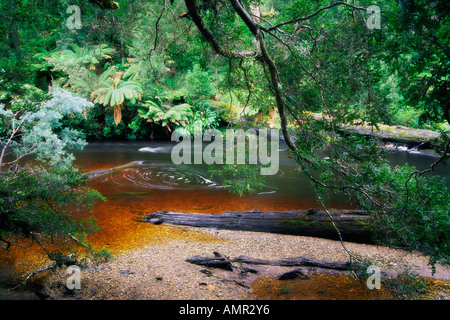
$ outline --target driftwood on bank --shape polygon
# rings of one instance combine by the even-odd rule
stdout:
[[[349,270],[351,266],[349,262],[320,260],[318,259],[302,256],[298,257],[286,258],[275,260],[267,260],[254,258],[246,256],[240,256],[233,259],[230,259],[214,251],[214,257],[206,257],[196,256],[186,259],[186,262],[207,267],[211,267],[223,269],[231,271],[233,270],[233,263],[243,263],[253,265],[262,265],[288,267],[316,267],[326,269],[340,270],[342,271]]]
[[[156,212],[150,214],[145,217],[145,221],[155,224],[165,223],[169,224],[220,229],[263,232],[304,236],[311,236],[339,240],[339,235],[333,225],[332,220],[338,229],[344,241],[349,241],[367,243],[372,243],[371,236],[371,218],[369,214],[354,210],[334,210],[330,212],[332,218],[324,211],[311,209],[307,210],[282,211],[274,212],[262,212],[258,211],[244,212],[229,212],[218,214],[185,213],[168,211]]]
[[[304,256],[289,258],[269,260],[260,259],[244,256],[239,256],[232,259],[218,252],[213,252],[214,257],[208,257],[194,256],[185,260],[186,262],[205,267],[209,269],[216,268],[214,275],[212,271],[205,269],[199,270],[207,276],[214,276],[225,281],[230,281],[249,289],[251,288],[251,283],[259,277],[264,276],[272,276],[279,280],[299,279],[304,280],[310,279],[309,274],[319,272],[342,272],[348,272],[354,267],[362,267],[362,264],[358,263],[350,264],[350,262],[321,260]]]

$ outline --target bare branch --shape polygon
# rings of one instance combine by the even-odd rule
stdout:
[[[91,247],[74,236],[70,233],[68,233],[68,236],[79,244],[87,249],[92,253],[93,251]]]
[[[270,81],[275,98],[280,119],[281,129],[287,145],[293,151],[297,150],[297,147],[291,142],[287,128],[287,121],[283,99],[283,95],[281,91],[281,87],[280,79],[277,67],[270,55],[264,41],[264,35],[261,31],[258,24],[256,24],[249,13],[244,8],[239,0],[230,0],[233,7],[252,33],[253,33],[258,44],[262,60],[268,67],[270,77]]]
[[[23,285],[25,285],[28,280],[33,276],[39,273],[53,268],[56,266],[56,262],[53,262],[43,267],[30,272],[24,280],[14,287],[10,289],[7,290],[10,291],[11,291],[16,289]]]
[[[450,152],[450,139],[448,139],[443,152],[441,156],[430,166],[430,168],[421,171],[417,170],[416,170],[410,174],[410,175],[406,181],[405,184],[406,191],[408,192],[408,190],[407,186],[414,175],[422,175],[426,173],[433,172],[434,172],[436,166],[441,163],[444,159],[448,157],[448,153]]]
[[[5,246],[1,246],[2,249],[6,251],[8,251],[9,247],[10,249],[11,243],[11,242],[2,238],[0,234],[0,241],[5,243]]]
[[[149,53],[149,57],[150,57],[152,53],[156,48],[158,43],[159,31],[159,23],[164,13],[167,6],[166,0],[164,0],[164,4],[160,14],[155,24],[155,34],[154,45],[152,49],[151,49]]]
[[[26,119],[31,113],[32,112],[29,112],[23,116],[17,127],[15,123],[16,117],[17,116],[19,112],[17,112],[14,115],[13,119],[12,117],[12,131],[10,136],[6,143],[3,146],[2,153],[1,151],[0,158],[0,169],[2,166],[3,162],[3,158],[5,154],[7,148],[11,143],[13,139],[14,138],[15,138],[17,133],[20,129],[23,123]]]
[[[327,214],[334,228],[338,235],[341,245],[348,255],[351,263],[353,258],[356,258],[347,248],[345,244],[342,236],[340,231],[335,222],[332,216],[327,208],[323,202],[321,197],[319,193],[317,194],[319,194],[318,198],[320,203]]]

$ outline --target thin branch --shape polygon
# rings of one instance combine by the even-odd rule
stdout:
[[[34,275],[39,273],[53,268],[56,266],[56,262],[53,262],[48,265],[41,268],[35,270],[29,273],[27,277],[21,282],[17,285],[12,288],[11,288],[6,291],[12,291],[23,285],[25,285],[28,280]]]
[[[15,119],[19,112],[16,112],[14,115],[13,119],[12,117],[12,132],[8,140],[4,145],[2,151],[0,155],[0,169],[2,166],[3,158],[7,147],[11,144],[12,140],[20,129],[23,123],[26,119],[31,113],[32,112],[29,112],[23,116],[23,117],[17,126],[17,128],[15,124]]]
[[[164,13],[167,6],[166,0],[164,0],[164,5],[158,18],[155,24],[155,34],[154,45],[152,49],[150,51],[148,56],[150,57],[152,53],[156,48],[158,43],[159,29],[159,23]]]
[[[285,46],[291,52],[293,56],[299,64],[305,71],[313,80],[316,84],[319,89],[322,102],[330,118],[330,124],[332,128],[333,132],[336,132],[335,127],[333,121],[333,117],[331,111],[325,101],[325,99],[323,93],[323,87],[313,74],[302,64],[296,55],[291,48],[290,45],[280,38],[269,31],[268,34],[269,34]],[[291,110],[291,114],[293,114]]]
[[[242,111],[241,110],[241,114],[245,111],[249,104],[252,93],[252,92],[249,79],[248,80],[248,75],[247,71],[242,65],[243,60],[242,59],[238,67],[238,68],[242,70],[244,75],[245,81],[247,87],[248,93],[247,97],[246,102]]]
[[[233,120],[232,105],[233,107],[233,100],[231,86],[232,83],[231,78],[232,63],[232,59],[230,58],[229,57],[229,61],[228,80],[228,85],[230,100],[230,105],[229,109],[230,119],[228,126],[228,128],[231,124]],[[242,64],[242,60],[241,58],[241,62]]]
[[[263,61],[268,67],[270,77],[270,81],[275,98],[280,119],[281,130],[286,143],[289,148],[294,151],[298,148],[291,142],[287,127],[287,120],[285,111],[285,107],[281,90],[281,85],[278,70],[276,65],[269,53],[264,40],[264,36],[259,27],[254,21],[238,0],[231,0],[234,9],[245,23],[249,29],[254,35],[259,47],[260,54]]]
[[[230,0],[231,3],[233,7],[237,14],[238,14],[255,37],[257,37],[260,32],[260,26],[254,21],[249,13],[248,13],[239,0]]]
[[[74,236],[70,233],[68,233],[68,236],[79,244],[87,249],[92,253],[93,251],[93,249],[87,244],[83,242]]]
[[[448,59],[450,59],[450,54],[448,48],[445,48],[437,39],[435,35],[430,35],[432,36],[425,36],[425,38],[427,38],[440,49],[441,49],[443,53],[447,56]]]
[[[48,251],[42,244],[39,240],[35,235],[34,233],[28,230],[32,239],[33,240],[40,246],[49,258],[50,260],[54,260],[54,259],[50,253]]]
[[[321,205],[327,214],[334,228],[338,235],[341,245],[346,252],[349,256],[350,262],[352,265],[352,259],[355,258],[356,258],[347,248],[344,242],[341,234],[339,229],[335,223],[333,218],[328,209],[323,202],[319,192],[317,192],[319,201]]]
[[[420,171],[421,170],[416,170],[410,174],[408,178],[405,183],[405,187],[407,194],[407,200],[408,198],[409,192],[408,185],[410,181],[413,176],[422,175],[426,173],[433,172],[434,172],[436,166],[442,162],[447,157],[449,152],[450,152],[450,139],[448,139],[444,149],[443,153],[430,167],[430,168]]]
[[[16,156],[16,159],[13,160],[2,164],[0,162],[0,165],[9,166],[17,162],[21,159],[25,157],[34,153],[38,148],[38,146],[37,145],[33,145],[26,151],[23,154],[19,155]]]
[[[309,15],[301,17],[299,17],[283,22],[269,28],[262,28],[262,30],[267,31],[271,31],[277,29],[282,26],[285,25],[295,23],[301,21],[307,20],[317,15],[321,12],[329,9],[336,6],[341,5],[347,6],[357,10],[366,10],[366,8],[362,7],[355,6],[346,2],[342,1],[338,1],[327,6],[321,8],[315,12]]]
[[[5,243],[6,244],[5,246],[1,246],[2,249],[6,251],[8,251],[8,250],[11,246],[11,242],[2,238],[0,234],[0,241]]]
[[[166,0],[165,2],[165,5],[167,9],[171,12],[172,16],[172,17],[174,21],[177,25],[178,27],[178,20],[177,16],[176,16],[174,11],[171,7],[166,4]],[[173,1],[170,3],[173,4]]]

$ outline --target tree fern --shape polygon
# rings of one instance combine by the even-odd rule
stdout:
[[[93,99],[94,103],[98,103],[104,106],[108,106],[114,108],[114,119],[117,126],[120,123],[122,118],[122,114],[121,110],[127,98],[133,104],[141,99],[142,88],[137,81],[129,80],[125,81],[122,79],[123,71],[117,71],[114,67],[101,75],[98,86],[91,94],[91,99]]]
[[[55,52],[44,58],[58,70],[61,70],[67,73],[71,74],[78,69],[82,67],[89,69],[93,69],[97,65],[104,60],[110,59],[115,50],[108,47],[108,45],[104,44],[92,46],[80,47],[75,44],[71,44],[69,49]]]
[[[193,115],[192,110],[190,105],[185,103],[173,106],[166,104],[160,104],[160,105],[153,101],[146,101],[143,105],[149,109],[139,108],[139,115],[145,119],[149,122],[153,122],[165,127],[170,131],[172,131],[171,125],[185,126],[186,124]]]

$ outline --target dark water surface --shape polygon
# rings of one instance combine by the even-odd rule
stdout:
[[[306,208],[313,204],[314,194],[307,178],[297,171],[293,162],[287,158],[286,149],[281,145],[279,170],[278,174],[266,177],[266,185],[259,193],[245,196],[234,195],[225,190],[219,181],[211,180],[207,164],[185,164],[175,165],[171,159],[172,147],[176,144],[169,142],[127,142],[123,143],[92,143],[81,152],[75,153],[77,165],[81,166],[85,171],[104,169],[122,165],[131,162],[136,162],[135,166],[120,171],[91,185],[108,196],[119,197],[133,201],[137,196],[142,198],[153,199],[159,203],[159,210],[170,210],[179,202],[183,203],[185,211],[220,213],[226,211],[251,210],[255,209],[264,210],[279,208],[284,209]]]
[[[131,162],[136,162],[135,166],[120,171],[92,184],[97,190],[110,197],[120,198],[124,201],[148,200],[153,199],[158,205],[158,210],[174,210],[180,202],[184,206],[181,211],[189,211],[219,213],[226,211],[253,210],[265,210],[305,209],[317,205],[314,192],[309,180],[297,170],[295,163],[287,157],[287,147],[280,143],[279,171],[276,175],[266,176],[266,185],[259,193],[242,197],[231,194],[222,187],[219,181],[212,181],[208,172],[208,166],[203,164],[185,164],[175,165],[171,159],[171,151],[175,143],[169,142],[103,142],[90,144],[81,152],[75,153],[76,163],[86,171],[90,171],[109,168],[122,165]],[[411,164],[422,170],[428,168],[437,158],[429,155],[392,150],[389,155],[389,160],[396,165]],[[349,207],[343,198],[336,197],[331,200],[330,207],[339,208]],[[445,167],[437,166],[437,174],[445,176],[450,180],[450,171]]]

